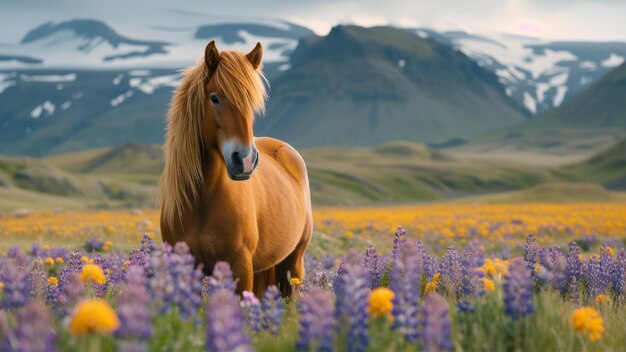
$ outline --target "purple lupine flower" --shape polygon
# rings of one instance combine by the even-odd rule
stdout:
[[[27,279],[28,275],[28,272],[24,270],[20,270],[14,262],[7,262],[2,268],[0,272],[0,282],[3,282],[4,286],[0,303],[0,308],[6,309],[15,308],[20,308],[26,305],[31,298],[32,288],[31,282]]]
[[[246,324],[252,331],[259,332],[261,329],[261,322],[262,314],[261,305],[258,299],[253,292],[247,291],[243,291],[242,295],[243,297],[240,304],[245,318]]]
[[[454,246],[449,246],[448,250],[441,260],[440,267],[442,277],[446,280],[452,284],[454,290],[460,297],[462,292],[463,286],[463,275],[462,260],[460,255]]]
[[[523,261],[516,259],[511,262],[509,268],[509,272],[505,276],[505,280],[503,284],[503,288],[505,293],[505,313],[510,316],[514,320],[534,313],[534,302],[533,285],[530,272]]]
[[[417,241],[416,244],[416,255],[418,263],[419,270],[421,274],[425,274],[425,267],[427,263],[428,257],[424,243],[421,241]]]
[[[208,350],[213,352],[248,351],[253,351],[249,337],[245,333],[244,322],[238,299],[233,292],[226,290],[217,290],[209,298],[206,309],[206,325],[207,329],[206,338],[206,346]]]
[[[201,267],[195,267],[195,258],[190,254],[189,247],[183,242],[177,242],[173,248],[172,252],[169,256],[170,266],[169,271],[170,277],[175,288],[175,294],[173,302],[178,308],[180,316],[184,319],[194,315],[199,308],[202,302],[201,292],[202,290],[201,280],[203,276]]]
[[[94,236],[95,237],[91,237],[86,243],[85,246],[85,250],[88,252],[97,252],[101,251],[105,243],[101,240],[98,238]]]
[[[610,271],[612,287],[615,293],[621,296],[626,295],[626,253],[624,248],[620,249],[612,266]]]
[[[0,310],[0,351],[11,351],[11,345],[10,343],[11,339],[14,339],[12,329],[9,327],[5,311]]]
[[[435,292],[428,294],[425,298],[419,323],[420,329],[420,338],[421,342],[420,347],[426,351],[449,351],[453,349],[451,337],[451,326],[448,314],[448,306],[443,296]]]
[[[46,272],[42,269],[42,263],[41,259],[37,259],[34,263],[31,269],[27,274],[27,278],[30,283],[32,290],[31,295],[34,296],[42,297],[46,291],[47,283],[47,276]]]
[[[379,287],[382,276],[385,269],[386,263],[386,258],[378,255],[376,249],[373,245],[370,245],[367,250],[365,255],[363,258],[363,264],[365,267],[367,269],[370,281],[370,288],[373,289]]]
[[[603,267],[603,262],[602,258],[596,255],[592,255],[587,262],[584,271],[583,276],[585,281],[584,285],[586,290],[587,296],[592,298],[604,292],[608,287],[610,283],[610,278],[608,274],[608,268]]]
[[[338,270],[334,285],[336,299],[335,306],[335,313],[339,326],[347,326],[348,332],[347,340],[348,344],[346,347],[349,352],[356,352],[365,351],[369,344],[368,330],[369,326],[369,317],[367,311],[369,296],[371,292],[367,272],[361,264],[360,255],[358,251],[352,249],[348,251],[346,259],[342,262]]]
[[[582,263],[580,259],[580,251],[579,247],[576,242],[571,242],[569,245],[569,251],[566,257],[566,270],[565,277],[566,275],[566,280],[571,282],[573,277],[574,278],[578,279],[582,272]]]
[[[552,287],[561,291],[564,292],[566,288],[564,284],[567,266],[567,259],[560,249],[557,245],[553,245],[549,250],[540,250],[540,263],[545,270],[535,272],[535,276],[541,281],[547,283]]]
[[[327,291],[331,291],[333,286],[333,281],[332,277],[333,277],[332,273],[330,273],[322,271],[319,271],[315,273],[315,275],[310,279],[310,283],[313,285],[323,289]]]
[[[119,339],[135,341],[138,345],[145,345],[145,343],[153,334],[151,322],[151,315],[149,309],[149,297],[146,289],[144,285],[128,284],[123,287],[120,295],[118,299],[118,307],[117,312],[120,324],[115,334]]]
[[[262,325],[263,329],[268,330],[273,335],[277,335],[282,322],[284,311],[283,309],[284,305],[280,292],[276,286],[272,285],[267,288],[261,303],[263,314]]]
[[[533,234],[529,234],[527,238],[526,243],[524,250],[524,259],[526,266],[531,272],[534,277],[535,264],[537,263],[538,249],[535,236]]]
[[[570,280],[568,285],[567,294],[567,298],[577,306],[579,302],[580,298],[580,294],[578,282],[576,276],[573,276]]]
[[[399,248],[396,258],[392,261],[392,268],[390,274],[390,283],[389,287],[395,294],[393,300],[392,314],[394,318],[393,324],[393,328],[403,334],[409,342],[414,343],[417,341],[418,335],[419,294],[420,276],[416,254],[417,250],[416,247],[407,242]]]
[[[58,285],[60,293],[57,297],[58,304],[53,307],[56,313],[60,315],[66,315],[73,309],[80,299],[85,289],[78,273],[71,272],[67,272],[59,281]]]
[[[78,272],[82,271],[84,264],[81,258],[85,255],[84,254],[81,250],[74,250],[70,255],[68,264],[68,268],[73,272]]]
[[[233,273],[228,263],[223,261],[218,261],[213,268],[212,275],[209,277],[208,282],[209,285],[208,290],[209,294],[217,290],[224,289],[229,291],[234,292],[236,288],[236,283],[233,279]]]
[[[9,350],[19,352],[43,351],[50,352],[55,351],[54,343],[56,338],[54,330],[51,327],[51,321],[50,316],[44,304],[38,300],[31,300],[17,315],[17,325],[14,330],[13,335],[15,345]]]
[[[132,250],[131,251],[129,255],[129,259],[128,259],[131,265],[144,266],[148,263],[149,259],[149,257],[146,252],[144,252],[139,249],[136,248]]]
[[[397,230],[394,235],[394,238],[392,252],[392,256],[395,260],[395,258],[400,247],[405,243],[407,239],[406,236],[406,232],[402,227],[398,226]]]
[[[59,306],[59,299],[61,296],[61,290],[59,285],[47,285],[45,293],[45,300],[47,304],[51,307],[55,307]]]
[[[479,269],[484,265],[485,253],[482,248],[468,248],[464,254],[462,268],[462,289],[457,291],[459,295],[466,296],[477,296],[484,293],[484,286],[480,280],[485,274]]]
[[[157,250],[157,247],[151,236],[147,233],[144,233],[143,237],[141,241],[141,252],[148,254],[149,254]]]
[[[49,257],[48,253],[49,251],[44,249],[42,245],[39,243],[33,243],[31,247],[31,256],[36,257],[41,257],[46,258],[44,257]]]
[[[438,265],[436,257],[433,255],[427,255],[424,257],[423,272],[427,279],[431,280],[433,276],[440,271],[440,269]]]
[[[296,346],[298,350],[332,351],[333,332],[335,327],[334,310],[334,306],[330,297],[326,292],[319,288],[314,287],[309,290],[305,296],[298,301],[298,309],[300,320],[299,339]]]

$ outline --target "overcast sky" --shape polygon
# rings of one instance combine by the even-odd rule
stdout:
[[[564,39],[569,40],[626,41],[626,0],[375,0],[183,0],[177,1],[164,0],[0,0],[0,31],[24,31],[25,26],[48,17],[55,19],[82,17],[104,18],[114,22],[149,22],[153,25],[168,25],[167,13],[173,11],[187,11],[197,14],[205,14],[209,17],[227,19],[268,17],[286,19],[311,28],[318,34],[326,34],[331,27],[339,23],[353,23],[367,26],[388,24],[400,26],[420,26],[438,29],[461,29],[477,33],[502,32],[535,36],[551,40]]]

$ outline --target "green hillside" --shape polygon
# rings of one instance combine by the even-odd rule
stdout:
[[[573,165],[570,169],[584,179],[599,183],[604,185],[610,189],[626,190],[626,139],[622,140],[606,150],[597,154],[584,162]]]
[[[364,28],[353,26],[336,26],[326,37],[302,39],[292,57],[291,67],[273,82],[266,118],[258,120],[257,130],[259,135],[271,135],[285,140],[299,147],[335,145],[371,146],[399,139],[422,142],[440,142],[457,136],[468,136],[524,120],[523,113],[506,96],[494,73],[483,69],[461,53],[449,47],[391,27]]]

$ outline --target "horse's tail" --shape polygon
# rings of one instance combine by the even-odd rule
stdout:
[[[254,273],[254,294],[260,299],[262,298],[265,292],[266,288],[272,285],[276,285],[276,270],[275,265],[265,270]]]

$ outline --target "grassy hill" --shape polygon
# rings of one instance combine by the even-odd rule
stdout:
[[[364,28],[353,26],[336,26],[327,36],[302,39],[292,56],[291,68],[273,82],[266,118],[257,120],[258,135],[271,135],[285,140],[299,147],[331,145],[371,146],[399,139],[421,142],[439,142],[455,137],[475,134],[524,120],[523,112],[505,94],[494,73],[483,69],[464,55],[448,46],[424,39],[405,31],[389,27]]]
[[[110,176],[83,175],[71,172],[44,160],[31,158],[0,157],[0,209],[31,208],[44,208],[65,207],[74,209],[120,207],[150,206],[154,201],[155,186],[150,184],[143,184]]]
[[[459,148],[435,150],[423,145],[405,141],[393,141],[372,148],[358,147],[321,147],[301,150],[309,171],[313,202],[316,206],[337,205],[389,204],[415,202],[449,201],[497,202],[554,201],[622,201],[626,199],[620,191],[626,190],[625,141],[588,159],[567,165],[550,164],[560,155],[528,151],[525,158],[499,154],[497,150],[484,151],[479,159],[475,150],[463,150]],[[112,207],[149,207],[154,205],[156,186],[162,170],[161,146],[128,144],[113,148],[104,148],[52,156],[43,159],[23,158],[0,158],[0,210],[19,208],[51,208],[59,206],[74,209]]]
[[[300,150],[307,163],[310,176],[313,200],[316,205],[350,205],[383,202],[387,203],[437,200],[493,192],[523,189],[543,182],[563,179],[568,177],[557,169],[524,165],[507,162],[476,162],[458,159],[446,153],[428,148],[424,145],[403,141],[393,141],[373,148],[351,147],[324,147]],[[94,177],[111,182],[134,182],[147,185],[156,185],[162,168],[159,146],[124,145],[116,148],[108,148],[49,157],[43,161],[82,177]]]
[[[626,190],[626,138],[625,138],[604,151],[597,154],[583,162],[572,165],[568,168],[580,177],[603,185],[610,189]]]

